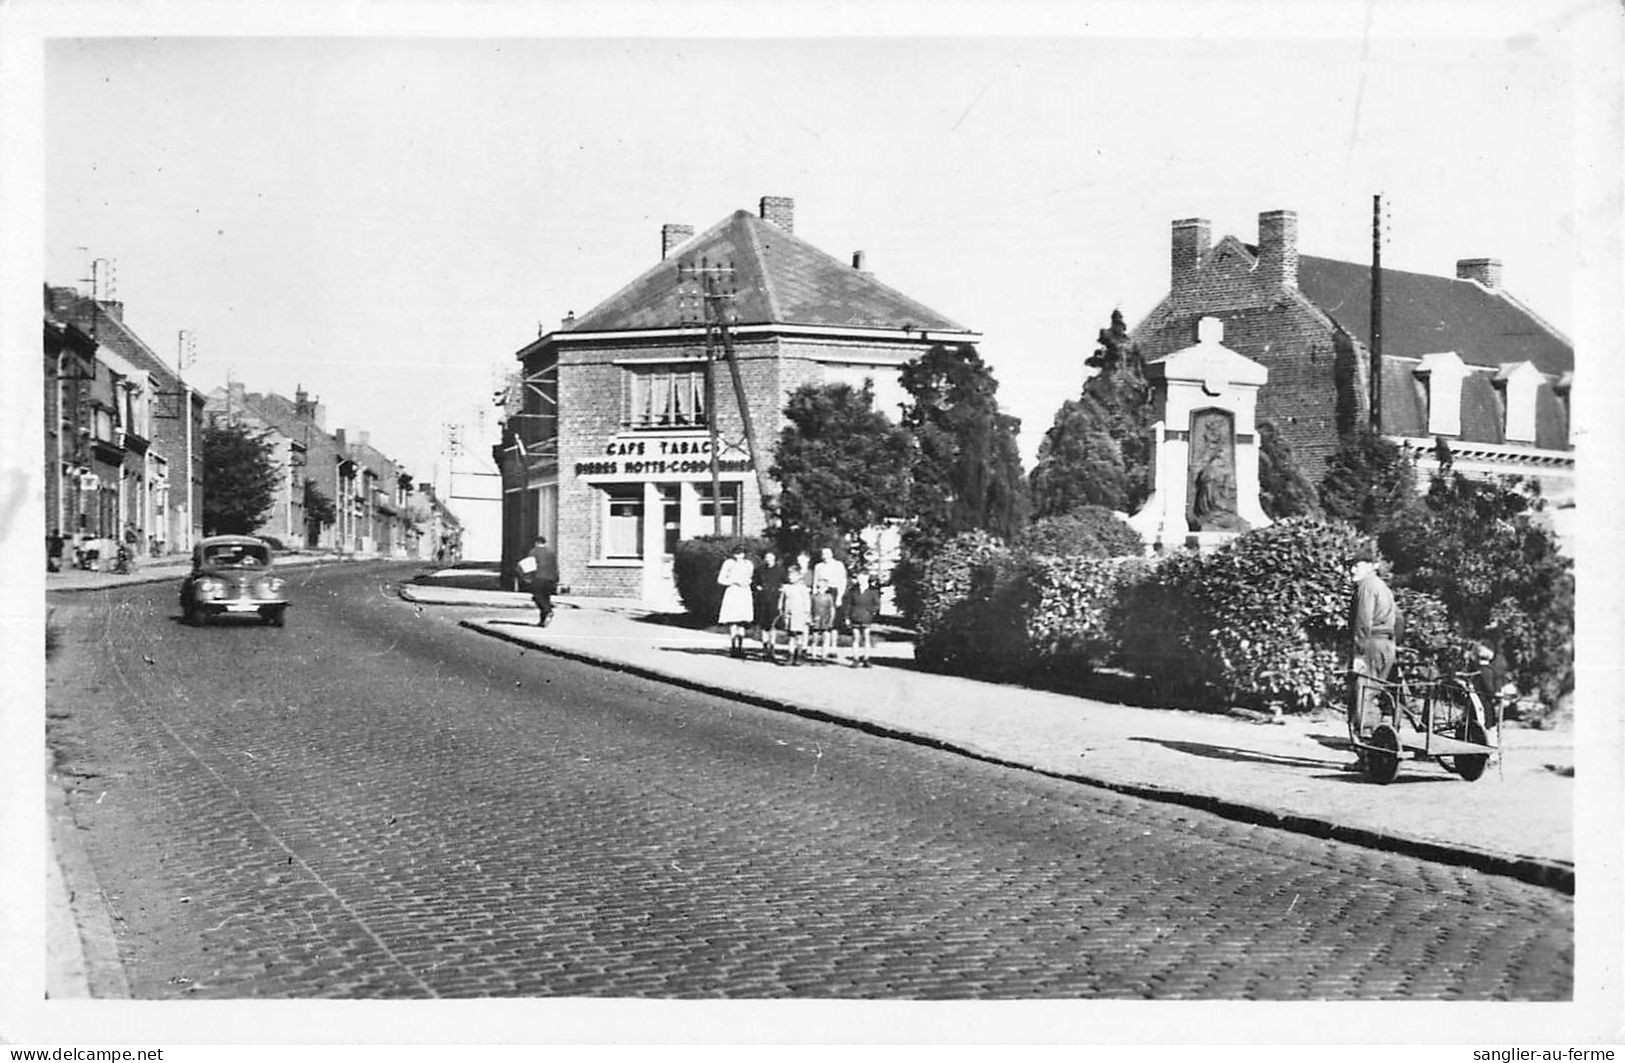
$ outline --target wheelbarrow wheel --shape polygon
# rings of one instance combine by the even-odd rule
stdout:
[[[1485,772],[1490,758],[1488,754],[1458,754],[1453,757],[1453,771],[1466,781],[1471,782],[1478,780]],[[1484,727],[1471,718],[1463,720],[1458,728],[1457,738],[1463,741],[1481,745],[1488,743]]]
[[[1389,724],[1379,724],[1366,740],[1366,747],[1363,751],[1366,777],[1370,782],[1385,785],[1393,781],[1397,775],[1400,759],[1400,742],[1396,730]]]

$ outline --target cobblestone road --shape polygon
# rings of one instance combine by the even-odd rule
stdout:
[[[387,582],[411,570],[376,564],[302,572],[286,630],[244,625],[183,628],[168,585],[52,597],[64,645],[49,667],[49,731],[82,840],[99,872],[135,995],[154,998],[551,996],[1272,999],[1568,999],[1572,988],[1573,900],[1511,880],[1260,828],[1034,776],[591,668],[483,638],[394,598]]]

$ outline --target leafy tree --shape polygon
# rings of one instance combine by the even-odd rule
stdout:
[[[939,544],[963,532],[981,529],[1007,540],[1025,526],[1027,499],[1017,443],[1020,419],[1000,412],[996,400],[997,382],[973,346],[937,346],[904,366],[900,380],[913,401],[904,410],[903,423],[915,442],[910,507],[914,521],[905,542],[916,556],[929,556]]]
[[[1367,429],[1360,429],[1343,437],[1340,447],[1329,462],[1319,488],[1320,501],[1326,516],[1352,524],[1364,533],[1374,535],[1384,529],[1400,514],[1418,502],[1414,462],[1404,447]]]
[[[874,409],[872,387],[857,390],[847,384],[805,385],[793,392],[783,412],[789,423],[783,428],[770,473],[783,488],[770,504],[779,547],[787,554],[842,540],[850,550],[862,553],[861,530],[905,514],[912,454],[908,433]]]
[[[203,461],[203,525],[210,534],[250,534],[262,523],[273,507],[276,486],[281,476],[271,444],[265,441],[266,434],[237,423],[215,423],[204,427],[201,442]]]
[[[1063,515],[1079,505],[1097,505],[1124,512],[1136,512],[1149,497],[1153,486],[1152,426],[1155,418],[1150,387],[1145,378],[1143,358],[1132,343],[1120,310],[1113,310],[1110,327],[1099,331],[1096,350],[1084,364],[1097,371],[1086,380],[1079,399],[1064,402],[1040,446],[1030,483],[1035,516]]]
[[[1260,445],[1259,480],[1261,506],[1266,514],[1276,521],[1298,516],[1319,516],[1320,507],[1315,488],[1298,466],[1291,447],[1279,433],[1273,422],[1263,420],[1258,426]]]
[[[1513,477],[1479,479],[1454,472],[1447,451],[1421,505],[1403,514],[1378,538],[1384,554],[1392,561],[1396,586],[1429,593],[1442,601],[1462,635],[1482,639],[1492,624],[1500,630],[1520,690],[1539,693],[1549,705],[1573,687],[1574,583],[1571,560],[1561,553],[1555,534],[1537,516],[1544,505],[1536,484]]]
[[[304,483],[304,507],[307,522],[318,527],[335,523],[337,514],[332,501],[322,490],[314,479],[307,478]]]

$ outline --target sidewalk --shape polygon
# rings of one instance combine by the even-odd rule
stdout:
[[[125,584],[175,581],[178,590],[180,581],[191,569],[191,554],[172,554],[154,558],[143,558],[132,565],[132,572],[118,575],[108,571],[96,571],[67,567],[58,572],[47,572],[45,576],[45,591],[71,591],[101,589]],[[306,565],[339,563],[351,559],[330,553],[280,553],[273,560],[276,569]]]
[[[1405,760],[1394,783],[1378,786],[1339,768],[1350,759],[1340,713],[1266,719],[1228,714],[1137,707],[918,671],[903,633],[876,646],[872,670],[821,664],[792,668],[728,657],[726,635],[676,625],[632,601],[563,597],[550,627],[536,627],[534,605],[522,594],[405,583],[402,596],[422,605],[467,607],[473,614],[462,626],[516,643],[781,711],[821,719],[1132,795],[1191,806],[1242,820],[1498,873],[1573,893],[1573,733],[1503,727],[1501,760],[1469,784],[1433,761]]]

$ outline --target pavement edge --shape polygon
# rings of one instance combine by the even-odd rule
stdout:
[[[77,823],[67,805],[66,796],[53,772],[47,782],[48,826],[51,841],[49,859],[55,863],[56,877],[48,870],[48,917],[68,941],[58,940],[58,933],[47,933],[47,996],[53,999],[93,998],[98,999],[129,999],[131,994],[103,891],[88,854],[76,836]],[[69,916],[66,923],[57,922],[59,914]]]
[[[994,765],[1026,771],[1134,797],[1193,808],[1236,821],[1270,827],[1445,864],[1464,866],[1572,895],[1575,891],[1575,870],[1572,864],[1524,856],[1511,856],[1465,846],[1452,846],[1361,828],[1354,828],[1316,817],[1298,816],[1222,798],[1161,787],[1113,782],[1084,774],[1056,772],[1001,758],[937,737],[881,725],[801,704],[757,694],[595,654],[532,641],[488,627],[478,620],[461,620],[459,626],[495,638],[560,657],[732,700],[954,753]]]

